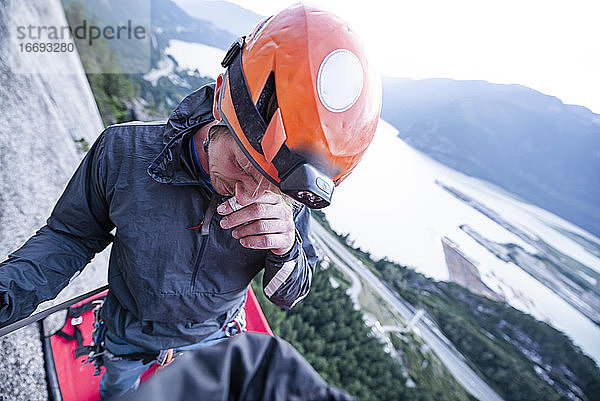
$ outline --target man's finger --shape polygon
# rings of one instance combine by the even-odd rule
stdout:
[[[242,209],[244,206],[238,203],[235,197],[231,197],[217,207],[217,213],[222,215],[226,215],[230,214],[235,211]],[[254,203],[259,203],[276,204],[282,200],[281,196],[270,191],[266,191],[265,193],[258,198]]]
[[[275,219],[263,220],[258,220],[236,228],[232,233],[233,237],[237,239],[245,237],[267,234],[284,233],[290,233],[294,232],[294,226],[293,222],[289,220]]]
[[[277,233],[279,234],[268,234],[264,235],[256,236],[245,237],[240,239],[240,244],[246,248],[257,249],[289,249],[293,246],[294,238],[293,233],[289,234]]]
[[[292,220],[292,213],[288,206],[281,204],[254,203],[237,211],[231,213],[223,218],[220,223],[221,227],[224,229],[235,227],[242,224],[258,220],[267,219],[275,219]]]

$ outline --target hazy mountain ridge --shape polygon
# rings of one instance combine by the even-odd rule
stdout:
[[[217,48],[227,48],[235,36],[224,30],[218,29],[209,21],[195,19],[188,15],[171,0],[152,0],[148,14],[151,20],[150,49],[144,49],[142,45],[123,44],[124,41],[98,41],[92,46],[87,46],[85,40],[75,39],[77,47],[105,125],[132,120],[154,120],[158,118],[167,118],[180,101],[194,89],[213,81],[213,77],[207,77],[198,71],[194,71],[178,66],[173,58],[164,54],[171,40],[190,41],[198,42]],[[84,19],[111,24],[114,20],[112,4],[102,4],[82,3],[78,0],[61,0],[71,27],[81,24]],[[128,73],[131,65],[140,65],[145,59],[146,71],[135,73]],[[126,3],[134,8],[139,0],[127,0]],[[125,61],[118,57],[124,54],[128,57]],[[148,4],[138,6],[148,8]]]
[[[235,35],[241,36],[249,33],[256,23],[265,17],[231,2],[217,0],[213,1],[183,0],[177,0],[178,5],[191,16],[199,19],[211,21],[215,26],[228,31]]]
[[[171,0],[152,0],[151,5],[152,25],[153,31],[159,32],[163,40],[176,39],[193,42],[198,42],[226,50],[236,37],[231,32],[218,28],[209,19],[200,19],[192,17]]]
[[[464,173],[487,180],[537,205],[555,213],[596,234],[600,233],[600,179],[597,173],[600,169],[600,116],[581,106],[567,105],[555,97],[545,95],[524,86],[492,84],[484,81],[458,81],[447,79],[407,80],[385,79],[382,116],[399,130],[399,136],[409,144],[441,162]]]

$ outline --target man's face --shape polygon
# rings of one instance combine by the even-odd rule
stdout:
[[[209,143],[208,154],[209,173],[211,182],[216,192],[222,195],[230,196],[234,196],[240,205],[246,206],[254,202],[268,190],[273,190],[272,184],[255,168],[242,151],[226,127],[219,127],[220,130],[227,130],[226,132],[214,134]]]

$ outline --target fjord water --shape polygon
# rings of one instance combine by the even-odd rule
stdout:
[[[373,143],[361,163],[352,174],[334,193],[334,202],[325,211],[332,227],[341,233],[349,233],[356,245],[372,253],[376,257],[387,257],[438,280],[449,280],[441,240],[443,236],[450,238],[477,266],[483,282],[506,299],[509,304],[546,322],[565,333],[590,356],[600,363],[600,328],[558,295],[516,265],[499,259],[458,227],[465,224],[486,238],[495,242],[516,244],[532,254],[537,253],[530,244],[444,189],[440,184],[456,189],[495,212],[513,226],[533,237],[538,237],[554,248],[596,271],[600,271],[600,259],[564,233],[571,232],[600,247],[599,239],[570,223],[546,211],[526,203],[497,187],[484,181],[467,176],[436,162],[405,144],[391,125],[381,121]]]

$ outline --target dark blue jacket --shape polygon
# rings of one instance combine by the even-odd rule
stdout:
[[[213,209],[226,199],[213,193],[202,179],[193,177],[184,166],[185,143],[198,128],[211,120],[213,88],[207,85],[186,97],[166,122],[133,122],[109,126],[98,138],[71,179],[44,227],[0,265],[0,325],[28,316],[42,301],[53,298],[67,285],[72,276],[84,268],[94,256],[112,242],[108,278],[110,289],[103,311],[103,316],[109,329],[122,338],[149,349],[165,349],[198,342],[224,325],[241,307],[250,281],[260,270],[265,269],[263,284],[264,292],[272,302],[284,308],[290,308],[308,293],[316,258],[315,251],[308,237],[310,212],[305,206],[295,208],[296,242],[292,250],[285,255],[277,256],[269,251],[246,249],[219,225],[220,217]],[[201,223],[202,228],[188,229]]]

